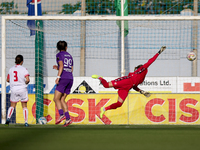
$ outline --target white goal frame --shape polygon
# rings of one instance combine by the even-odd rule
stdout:
[[[164,21],[162,20],[169,21],[176,20],[176,21],[180,20],[184,20],[195,21],[200,20],[200,16],[164,16],[160,15],[162,16],[2,16],[2,36],[1,34],[2,42],[2,66],[1,85],[2,83],[1,92],[1,107],[2,118],[1,123],[4,124],[6,120],[6,20],[68,20],[90,21],[94,20],[97,21],[103,21],[101,20],[108,21],[114,21],[118,20],[123,22],[123,21],[127,20],[128,21]],[[124,68],[124,64],[125,60],[124,55],[124,34],[122,34],[121,37],[121,72],[123,76]],[[124,33],[122,27],[121,32],[122,33]]]

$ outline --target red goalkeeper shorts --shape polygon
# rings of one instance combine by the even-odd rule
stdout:
[[[131,78],[127,76],[123,76],[125,77],[121,77],[111,81],[112,83],[114,88],[117,89],[118,89],[118,94],[120,98],[124,101],[126,98],[129,92],[129,91],[132,87],[133,86],[131,82]]]

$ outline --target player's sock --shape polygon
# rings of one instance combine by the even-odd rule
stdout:
[[[118,101],[115,103],[114,103],[107,107],[105,107],[105,111],[112,109],[115,109],[122,106],[123,103],[122,103]]]
[[[10,119],[14,111],[14,107],[9,107],[7,115],[7,119]]]
[[[102,84],[105,88],[109,88],[109,85],[107,81],[101,77],[99,77],[99,79]]]
[[[66,120],[69,120],[70,118],[69,112],[68,111],[66,112],[65,113]]]
[[[59,124],[61,122],[66,118],[63,114],[64,114],[63,109],[59,109],[58,111],[60,116],[59,118],[55,123],[55,124]]]
[[[63,114],[63,110],[61,109],[57,110],[59,111],[59,115],[62,116]]]
[[[23,110],[23,112],[25,123],[28,123],[28,111],[27,107],[24,107]]]

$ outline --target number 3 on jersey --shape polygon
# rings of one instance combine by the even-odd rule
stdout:
[[[14,82],[17,82],[18,80],[18,75],[17,77],[18,72],[17,71],[13,71],[14,75]]]

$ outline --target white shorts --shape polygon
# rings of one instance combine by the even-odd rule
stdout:
[[[22,89],[24,90],[11,91],[10,101],[14,103],[20,102],[18,101],[20,100],[22,102],[27,102],[29,100],[28,97],[28,93],[27,89]]]

